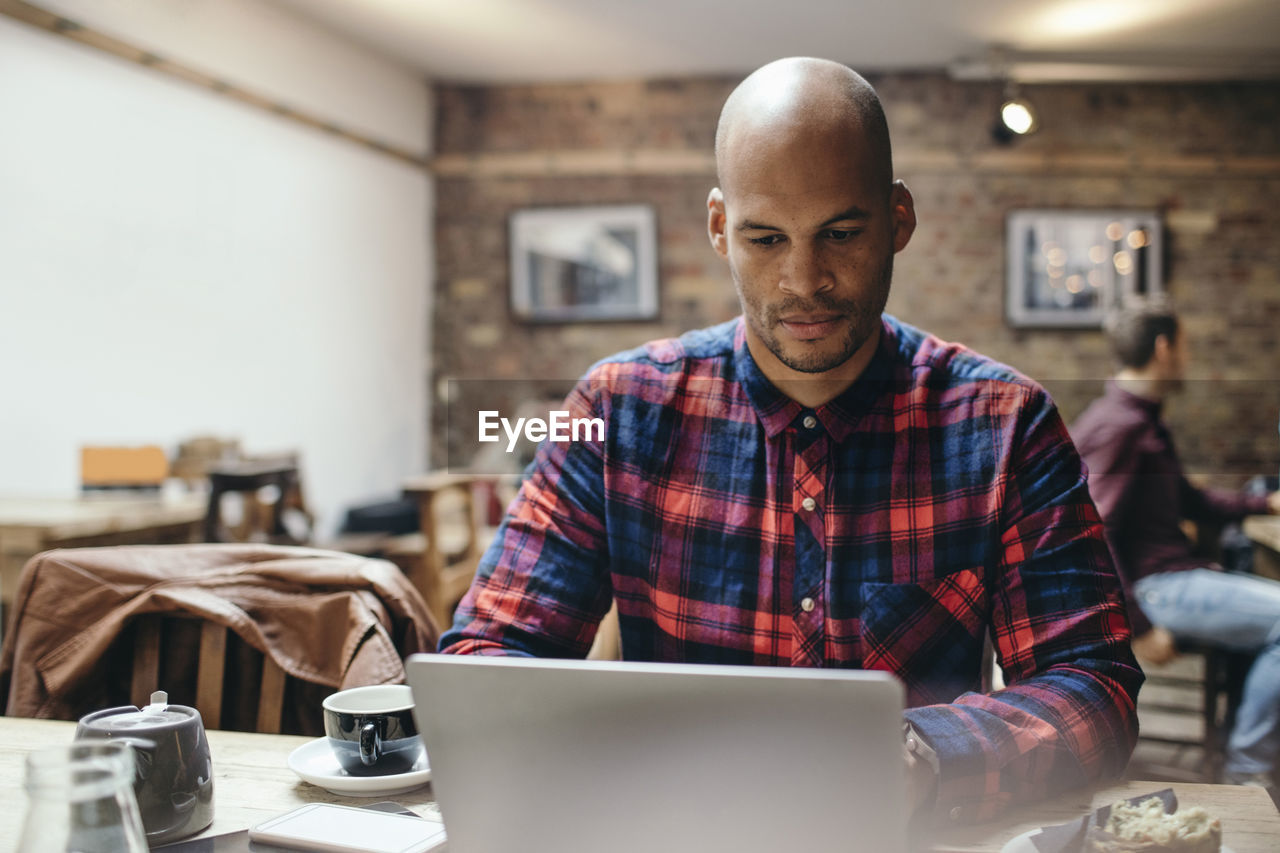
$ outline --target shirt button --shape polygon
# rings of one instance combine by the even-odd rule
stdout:
[[[801,609],[805,612],[812,612],[815,607],[815,603],[813,599],[809,597],[804,597],[800,603]]]
[[[959,806],[954,806],[949,813],[950,819],[954,821],[959,821],[963,815],[963,809]]]
[[[807,497],[802,500],[801,504],[804,510],[809,511],[813,511],[816,507],[816,501],[811,497]]]
[[[817,421],[815,417],[811,415],[806,415],[802,422],[804,427],[808,429],[813,429],[817,425]]]

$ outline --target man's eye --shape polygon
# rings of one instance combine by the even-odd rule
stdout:
[[[845,229],[829,229],[826,233],[827,238],[834,242],[846,242],[856,236],[859,232],[855,230]]]
[[[771,234],[759,237],[748,238],[751,244],[764,247],[772,246],[782,241],[782,235],[776,234]]]

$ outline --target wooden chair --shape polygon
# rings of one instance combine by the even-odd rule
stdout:
[[[439,632],[420,595],[393,565],[317,549],[245,544],[197,545],[64,549],[37,554],[23,569],[17,610],[0,649],[0,699],[7,714],[74,720],[92,711],[132,704],[143,706],[155,689],[165,690],[171,703],[196,707],[208,728],[314,735],[324,734],[320,702],[340,684],[389,683],[404,679],[403,657],[435,648]]]
[[[435,472],[413,478],[404,485],[404,493],[418,501],[421,533],[397,538],[386,552],[386,557],[401,566],[421,593],[433,615],[442,626],[451,624],[453,610],[469,588],[483,553],[497,531],[482,510],[491,493],[513,494],[514,477],[503,475],[460,474]]]
[[[211,435],[194,436],[179,443],[170,467],[170,474],[184,483],[189,489],[200,490],[207,488],[209,471],[217,466],[238,460],[243,456],[238,438],[227,438]]]

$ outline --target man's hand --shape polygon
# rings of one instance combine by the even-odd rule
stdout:
[[[1280,515],[1280,490],[1269,494],[1267,498],[1268,511],[1272,514]]]
[[[1157,626],[1152,628],[1145,633],[1132,639],[1131,644],[1134,654],[1140,659],[1155,665],[1165,665],[1177,657],[1177,652],[1174,637],[1168,630]]]

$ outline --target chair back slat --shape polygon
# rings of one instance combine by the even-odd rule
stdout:
[[[264,656],[257,722],[257,731],[264,733],[280,733],[283,714],[286,674],[270,656]]]
[[[197,677],[196,706],[204,720],[206,727],[216,729],[221,728],[221,711],[226,658],[227,628],[212,622],[203,622],[201,632]]]
[[[194,707],[199,710],[205,726],[212,729],[221,728],[223,699],[228,669],[227,663],[228,629],[216,623],[204,621],[200,626],[199,651],[196,666]],[[184,618],[170,614],[163,616],[157,614],[143,616],[136,620],[133,669],[131,677],[130,696],[135,705],[142,707],[150,701],[151,694],[159,688],[163,623],[165,619]],[[279,733],[282,729],[287,673],[268,655],[262,655],[259,700],[256,713],[256,730],[265,733]]]
[[[157,689],[160,664],[160,620],[155,617],[144,617],[138,621],[136,634],[134,663],[131,680],[130,696],[136,707],[142,707],[149,702],[150,695]]]

